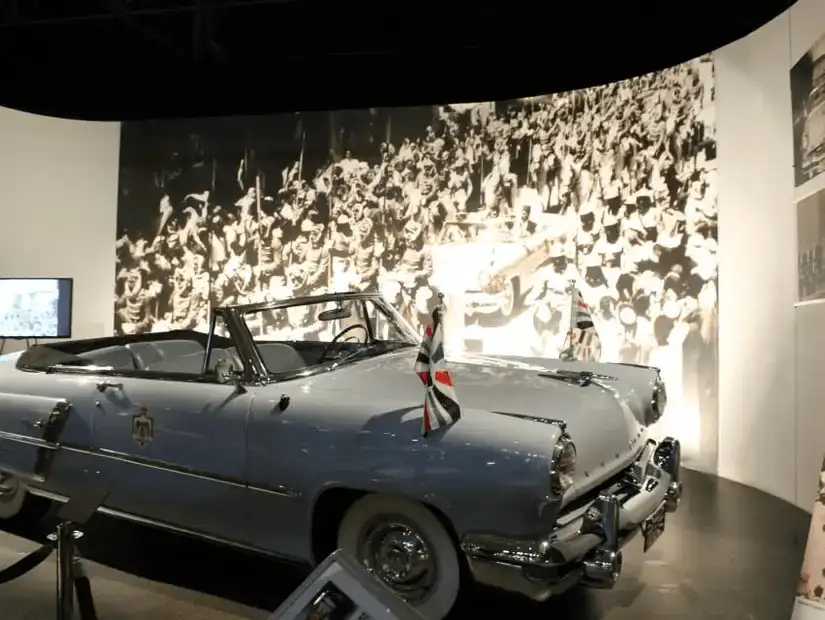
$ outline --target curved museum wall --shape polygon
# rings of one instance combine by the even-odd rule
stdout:
[[[2,128],[20,136],[16,150],[0,149],[14,204],[26,205],[5,221],[2,254],[15,273],[76,277],[75,333],[80,336],[201,324],[208,303],[372,285],[397,298],[410,319],[421,321],[433,291],[400,275],[417,269],[451,294],[454,317],[451,330],[453,351],[556,355],[567,306],[553,293],[557,280],[579,272],[611,359],[660,364],[672,387],[671,405],[657,432],[682,436],[689,464],[762,489],[809,510],[808,496],[822,457],[815,408],[797,407],[797,382],[801,395],[814,378],[796,360],[794,305],[797,295],[792,121],[789,71],[825,30],[825,7],[813,0],[801,0],[792,10],[741,41],[684,65],[618,84],[515,101],[167,122],[125,123],[122,128],[119,165],[117,126],[53,120],[2,110]],[[516,258],[525,280],[514,304],[497,299],[498,315],[471,313],[462,295],[498,273],[497,256],[541,231],[551,236],[545,255],[534,249]],[[49,253],[29,243],[26,234],[36,225]],[[473,226],[452,223],[461,212],[484,221]],[[494,224],[502,214],[513,216],[507,227]],[[296,317],[290,329],[312,329]],[[57,252],[71,239],[72,251]],[[526,281],[535,270],[541,281]],[[534,260],[550,268],[534,270]]]
[[[4,277],[73,277],[75,304],[72,323],[74,337],[92,337],[111,332],[113,323],[111,310],[113,266],[112,261],[112,240],[115,230],[119,141],[119,123],[97,123],[47,117],[0,108],[0,231],[0,263]],[[18,343],[8,342],[7,353]]]

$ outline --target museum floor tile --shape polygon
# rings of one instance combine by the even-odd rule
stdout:
[[[509,616],[585,620],[694,620],[786,620],[790,614],[808,527],[808,514],[749,488],[694,472],[685,472],[686,496],[680,511],[670,518],[665,534],[646,555],[637,539],[625,551],[625,571],[617,587],[609,591],[578,589],[542,605],[481,588],[469,594],[452,614],[452,618],[503,618]],[[168,620],[190,618],[201,620],[263,620],[302,579],[302,574],[264,559],[97,516],[87,528],[82,547],[87,558],[99,617],[108,620]],[[19,580],[0,586],[1,620],[46,620],[54,616],[54,565],[52,558]],[[0,532],[0,570],[37,546],[30,532]]]

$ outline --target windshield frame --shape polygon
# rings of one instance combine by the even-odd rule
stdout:
[[[516,218],[511,217],[501,217],[489,220],[463,218],[465,219],[448,219],[439,234],[436,245],[443,246],[480,244],[478,245],[496,245],[517,244],[521,239],[513,229],[517,224]],[[471,239],[455,240],[446,238],[451,227],[456,227],[461,230],[466,231],[471,228],[475,228]],[[478,239],[482,231],[492,231],[494,239]],[[501,238],[494,238],[500,233]]]
[[[320,305],[337,302],[354,301],[364,304],[373,303],[379,311],[383,311],[395,328],[405,336],[411,346],[420,344],[420,337],[399,312],[389,304],[380,293],[346,292],[340,292],[320,295],[268,301],[249,304],[216,308],[212,313],[223,315],[235,333],[236,348],[243,353],[244,362],[249,364],[255,383],[272,383],[332,370],[338,367],[333,363],[309,366],[297,372],[281,373],[270,372],[265,363],[247,323],[245,317],[250,314],[283,309],[304,305]],[[374,326],[369,323],[370,339],[366,344],[377,342],[372,332]]]

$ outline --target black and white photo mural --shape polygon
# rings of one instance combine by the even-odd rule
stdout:
[[[655,365],[669,382],[669,405],[656,433],[680,436],[686,457],[707,470],[716,468],[716,285],[717,204],[713,61],[709,56],[653,74],[585,90],[508,101],[123,124],[117,253],[116,329],[123,334],[180,327],[205,329],[210,306],[342,290],[380,291],[420,330],[440,292],[447,301],[446,333],[448,354],[558,356],[570,318],[569,280],[574,279],[591,308],[603,342],[602,360]],[[276,328],[297,338],[312,330],[313,317],[302,316]]]
[[[792,66],[790,73],[792,112],[792,127],[794,146],[794,158],[795,186],[801,186],[825,170],[825,36],[823,36]]]

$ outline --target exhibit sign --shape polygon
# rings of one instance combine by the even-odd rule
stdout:
[[[817,491],[811,515],[811,522],[794,605],[792,620],[825,620],[825,459],[820,472]]]
[[[601,360],[659,367],[668,386],[669,408],[652,430],[655,437],[679,436],[687,464],[714,473],[718,448],[717,375],[717,175],[714,61],[711,55],[621,82],[574,91],[494,102],[305,112],[212,119],[176,119],[122,123],[118,212],[115,332],[129,334],[172,329],[207,329],[210,307],[347,290],[381,292],[421,334],[440,293],[447,298],[448,356],[472,353],[558,359],[570,324],[569,280],[575,280],[601,339]],[[266,317],[259,330],[286,333],[284,340],[316,338],[320,323],[312,316],[282,313]]]
[[[268,620],[425,620],[421,615],[351,557],[337,549],[326,558],[280,606]]]

